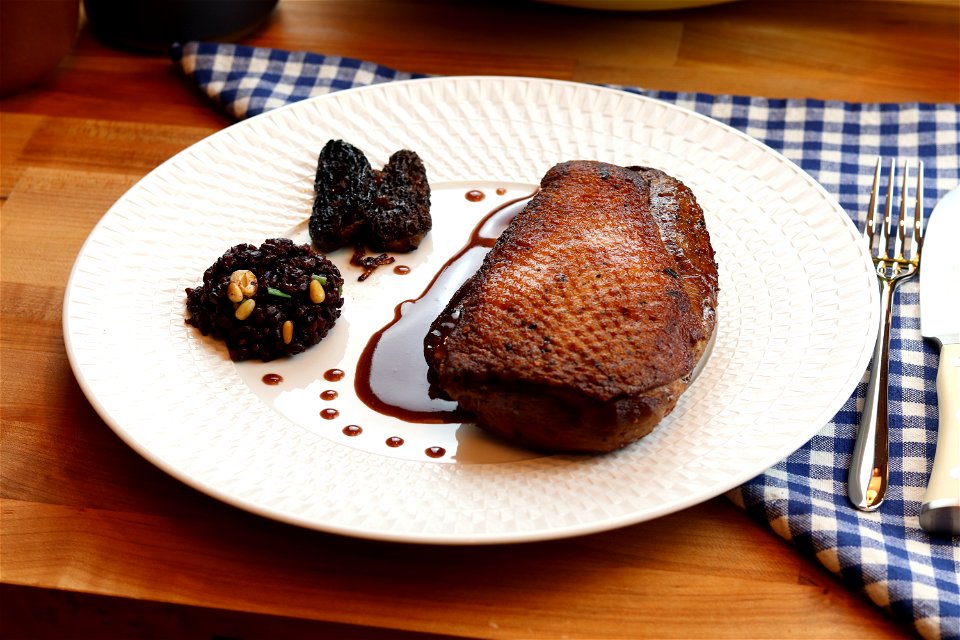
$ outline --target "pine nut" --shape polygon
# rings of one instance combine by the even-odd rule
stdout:
[[[292,341],[293,333],[293,325],[292,321],[288,320],[283,323],[282,328],[282,336],[284,344],[288,344]]]
[[[315,279],[310,281],[309,290],[310,298],[313,303],[318,304],[322,303],[325,299],[325,292],[320,281]]]
[[[229,300],[235,303],[240,303],[243,299],[243,294],[239,286],[236,282],[230,282],[227,289],[227,295]]]
[[[244,297],[251,298],[257,293],[257,279],[254,273],[248,270],[236,270],[231,275],[230,282],[236,284]]]
[[[252,313],[256,305],[255,300],[250,298],[243,301],[237,308],[235,312],[235,316],[237,319],[242,321],[247,319]]]

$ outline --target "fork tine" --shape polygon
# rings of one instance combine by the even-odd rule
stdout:
[[[886,200],[883,210],[883,218],[880,222],[880,249],[879,254],[881,258],[886,259],[890,257],[890,229],[893,225],[893,191],[896,180],[897,166],[896,159],[890,160],[890,175],[887,181],[887,191]]]
[[[902,184],[901,188],[899,210],[899,219],[897,225],[897,234],[895,238],[893,254],[896,260],[904,260],[906,222],[907,212],[907,195],[909,175],[908,163],[904,160],[903,169]],[[909,253],[908,247],[907,252]]]
[[[895,159],[891,160],[884,215],[881,225],[881,229],[879,245],[879,257],[883,259],[889,258],[889,243],[892,227],[892,205],[894,196],[895,180]]]
[[[913,256],[913,260],[919,260],[920,252],[922,248],[923,238],[923,207],[924,191],[923,187],[924,171],[924,165],[922,161],[919,161],[917,171],[916,198],[913,226],[913,236],[915,245],[916,245]]]
[[[866,221],[864,229],[864,237],[867,241],[871,254],[873,253],[876,230],[876,212],[881,172],[882,158],[878,157],[874,172],[873,184],[870,197]]]

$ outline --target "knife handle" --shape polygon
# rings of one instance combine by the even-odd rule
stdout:
[[[960,344],[944,344],[941,348],[937,379],[939,418],[936,452],[928,485],[921,507],[919,519],[922,528],[932,533],[960,535]]]

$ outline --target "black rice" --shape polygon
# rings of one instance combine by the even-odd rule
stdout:
[[[258,247],[247,243],[232,247],[204,272],[202,286],[186,289],[187,323],[199,329],[203,333],[225,341],[232,361],[253,359],[268,361],[302,352],[322,340],[334,325],[341,312],[343,279],[337,267],[324,256],[315,252],[307,245],[296,245],[289,238],[267,239]],[[236,318],[238,304],[228,296],[231,274],[241,270],[250,270],[257,279],[256,293],[245,297],[253,300],[254,308],[251,314],[243,320]],[[323,301],[315,304],[310,295],[310,283],[314,280],[320,281],[324,295]],[[292,329],[289,342],[284,341],[284,323],[291,321]]]

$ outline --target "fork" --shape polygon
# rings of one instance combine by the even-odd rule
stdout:
[[[912,233],[907,233],[907,191],[909,176],[908,164],[904,163],[896,234],[893,228],[893,208],[896,168],[896,161],[891,161],[884,214],[878,228],[877,211],[882,165],[882,158],[877,159],[868,213],[863,236],[869,247],[877,273],[881,294],[881,322],[873,355],[872,366],[848,476],[848,498],[855,507],[863,511],[875,511],[884,500],[888,481],[888,398],[889,342],[892,319],[894,293],[899,285],[915,275],[919,265],[922,242],[923,162],[917,165],[916,198],[912,223]],[[891,238],[894,246],[890,251]]]

